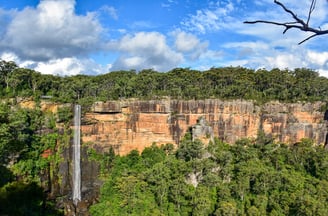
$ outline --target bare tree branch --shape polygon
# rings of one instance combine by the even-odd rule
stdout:
[[[309,9],[308,16],[306,22],[302,19],[297,16],[292,10],[288,9],[285,5],[280,2],[276,0],[273,2],[283,8],[284,11],[290,14],[295,21],[289,22],[280,22],[261,20],[250,21],[246,21],[243,23],[248,24],[263,23],[276,25],[285,27],[285,29],[283,32],[284,35],[289,29],[295,28],[293,29],[298,29],[305,32],[310,32],[315,33],[300,42],[297,44],[301,44],[314,37],[321,35],[328,34],[328,30],[321,30],[321,28],[314,28],[309,26],[310,19],[312,14],[315,9],[316,4],[316,0],[312,0],[311,5]]]
[[[312,0],[308,15],[307,22],[307,26],[309,23],[311,15],[315,8],[316,2],[316,0]]]
[[[308,40],[318,35],[316,34],[314,34],[312,35],[298,43],[299,45]]]

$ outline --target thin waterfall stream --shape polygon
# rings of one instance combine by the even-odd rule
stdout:
[[[80,201],[81,201],[81,169],[80,162],[81,164],[80,155],[81,150],[80,141],[80,134],[81,114],[81,106],[79,105],[75,105],[74,108],[74,130],[73,151],[73,194],[72,198],[75,205]]]

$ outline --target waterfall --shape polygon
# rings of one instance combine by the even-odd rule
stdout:
[[[80,150],[81,152],[80,145],[80,133],[81,113],[81,106],[79,105],[75,105],[74,108],[74,130],[73,151],[73,197],[73,201],[76,206],[81,199],[81,176],[80,157]]]

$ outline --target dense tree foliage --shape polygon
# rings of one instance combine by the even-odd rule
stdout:
[[[54,209],[52,203],[47,201],[44,191],[46,189],[41,187],[41,178],[43,173],[47,171],[50,161],[54,158],[46,158],[41,156],[46,149],[54,152],[56,143],[58,138],[58,134],[54,127],[55,117],[50,113],[44,113],[39,109],[24,109],[14,105],[8,101],[2,101],[0,104],[0,215],[60,215],[61,213]]]
[[[124,98],[154,99],[164,97],[169,97],[175,99],[201,99],[208,98],[231,99],[246,99],[255,100],[261,103],[273,100],[278,100],[286,102],[305,101],[327,101],[328,96],[328,79],[320,76],[317,72],[309,69],[303,68],[292,70],[285,69],[285,70],[276,69],[268,70],[263,69],[255,70],[238,67],[212,68],[202,72],[185,68],[177,68],[165,73],[160,73],[150,69],[137,72],[133,70],[129,71],[116,71],[101,75],[95,76],[79,75],[67,77],[62,77],[51,75],[44,75],[29,69],[19,68],[12,62],[1,61],[0,68],[0,94],[3,98],[16,96],[25,97],[34,97],[37,101],[42,96],[51,96],[54,101],[67,102],[78,101],[81,105],[88,106],[93,102],[99,100],[116,100]]]
[[[305,139],[292,146],[275,143],[269,138],[263,136],[256,140],[245,139],[237,141],[235,145],[229,145],[218,140],[205,147],[198,140],[192,141],[185,138],[176,152],[166,152],[167,146],[159,147],[155,145],[145,149],[141,154],[135,150],[126,156],[116,156],[112,162],[110,168],[107,173],[99,202],[91,207],[91,215],[98,215],[217,215],[328,215],[328,209],[326,205],[328,199],[328,155],[326,150],[320,146],[314,147],[312,141]]]

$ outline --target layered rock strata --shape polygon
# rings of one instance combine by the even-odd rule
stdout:
[[[114,147],[116,153],[123,155],[128,153],[134,149],[141,151],[146,147],[153,143],[162,144],[170,143],[177,144],[188,131],[193,132],[197,131],[196,137],[206,142],[215,137],[229,143],[233,143],[237,140],[246,137],[251,138],[255,138],[260,130],[266,134],[270,134],[278,141],[286,143],[294,143],[299,141],[303,138],[308,138],[313,139],[316,144],[326,144],[327,126],[325,114],[321,109],[324,103],[297,103],[287,104],[276,102],[272,102],[261,105],[257,105],[251,101],[238,100],[230,101],[223,101],[216,99],[209,99],[207,100],[192,100],[188,101],[172,100],[128,101],[119,101],[97,102],[92,106],[92,111],[85,114],[82,121],[82,139],[84,143],[89,143],[106,151],[110,146]]]

